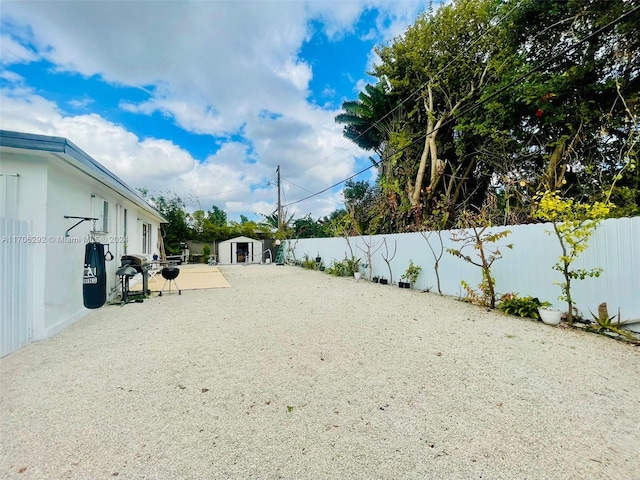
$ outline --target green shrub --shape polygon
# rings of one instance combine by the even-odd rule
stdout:
[[[306,269],[316,269],[317,265],[314,259],[309,258],[309,256],[305,255],[301,264],[302,267]]]
[[[353,257],[350,260],[345,258],[342,263],[344,266],[344,276],[351,276],[355,273],[360,271],[360,265],[361,259]]]
[[[542,302],[537,298],[529,296],[525,297],[520,297],[515,293],[506,293],[500,299],[497,308],[509,315],[539,319],[538,308],[542,306],[549,306],[549,302]]]
[[[206,243],[203,247],[203,262],[206,263],[208,262],[209,257],[211,253],[211,249],[209,245],[207,244]]]
[[[325,269],[325,273],[330,274],[334,276],[350,276],[349,268],[345,262],[338,262],[334,261],[331,266],[330,266]]]
[[[423,267],[414,264],[412,260],[410,260],[409,265],[407,269],[404,274],[404,278],[408,280],[412,287],[417,281]]]

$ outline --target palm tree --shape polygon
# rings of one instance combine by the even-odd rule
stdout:
[[[394,109],[394,100],[383,83],[379,83],[374,86],[369,84],[365,85],[365,91],[359,93],[358,100],[343,102],[342,106],[343,112],[334,117],[336,122],[344,124],[343,136],[365,150],[374,151],[383,159],[390,135],[398,121],[399,109]]]

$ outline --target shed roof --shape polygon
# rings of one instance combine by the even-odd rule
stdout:
[[[253,242],[258,243],[262,243],[262,241],[258,239],[254,239],[244,236],[240,236],[220,242],[219,241],[219,246],[220,244],[233,243],[251,243]]]
[[[51,153],[51,156],[62,160],[115,191],[157,218],[161,223],[168,223],[166,219],[132,188],[101,164],[66,138],[4,130],[0,130],[0,149],[9,151],[13,149],[20,150],[31,150]]]

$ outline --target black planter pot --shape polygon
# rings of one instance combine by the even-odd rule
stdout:
[[[319,264],[321,261],[321,257],[319,256],[315,258],[316,263]]]
[[[379,283],[383,285],[387,285],[388,284],[388,280],[384,278],[380,278],[382,279],[379,279]]]
[[[379,277],[375,276],[372,278],[372,282],[374,283],[378,283],[379,281]]]
[[[399,281],[398,285],[400,289],[401,288],[408,289],[410,288],[410,284],[409,282]]]

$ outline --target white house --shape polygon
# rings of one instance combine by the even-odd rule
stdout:
[[[249,263],[261,263],[262,259],[263,246],[262,241],[243,236],[238,237],[223,241],[218,244],[218,259],[219,263],[224,264]]]
[[[123,254],[153,255],[159,251],[158,235],[160,223],[167,221],[130,187],[91,157],[65,138],[30,134],[0,130],[0,356],[4,356],[30,342],[48,338],[72,324],[89,311],[84,308],[82,281],[85,245],[92,237],[108,246],[115,260],[106,263],[108,300],[119,296],[119,279],[115,274]],[[66,217],[98,218],[95,223]]]

